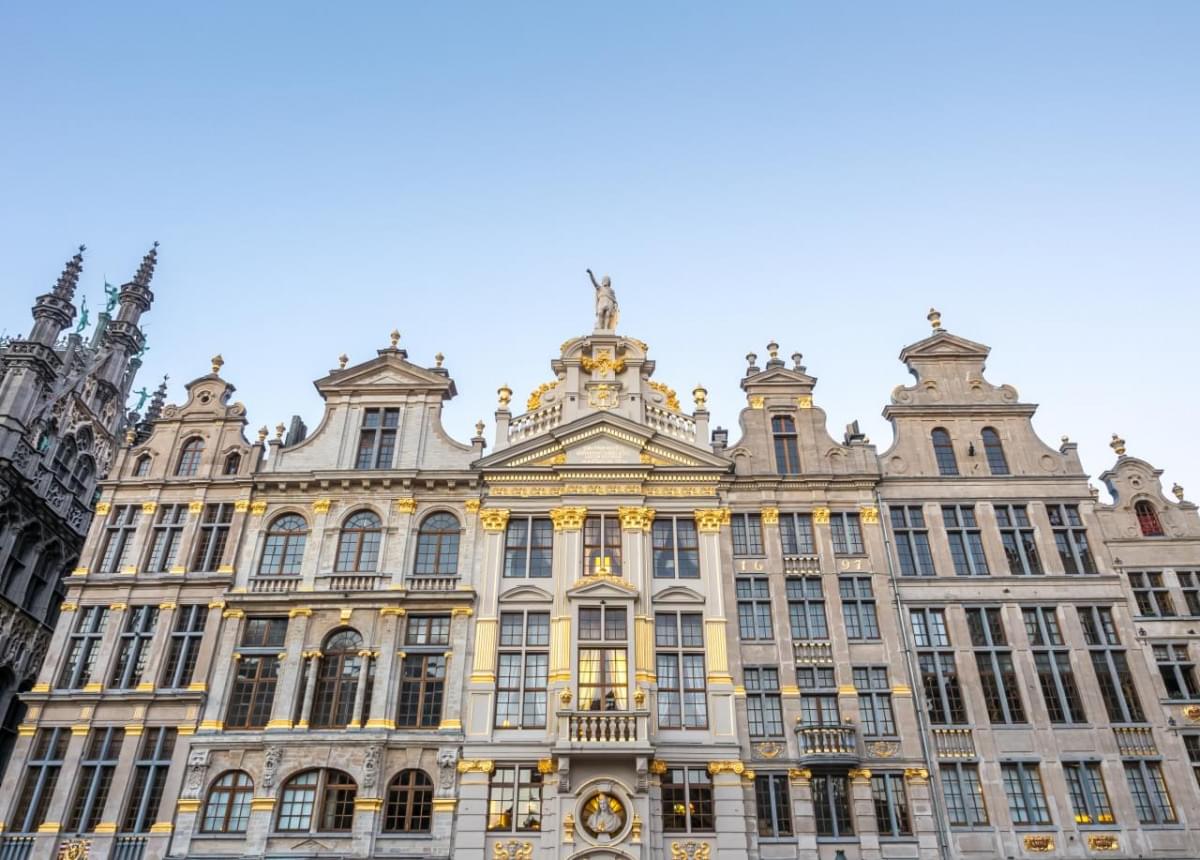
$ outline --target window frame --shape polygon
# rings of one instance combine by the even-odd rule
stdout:
[[[508,610],[500,613],[497,653],[496,696],[493,725],[498,730],[523,729],[542,729],[546,727],[548,716],[548,676],[550,612],[534,610]],[[516,686],[505,684],[504,661],[505,656],[515,657],[519,671]],[[517,722],[501,721],[502,701],[505,696],[511,696],[516,706]],[[506,618],[520,618],[520,642],[506,641]],[[534,717],[530,720],[527,708],[533,704]],[[531,683],[531,658],[533,658],[533,683]],[[536,618],[537,624],[530,626]]]
[[[912,577],[932,577],[937,575],[929,537],[928,523],[925,517],[923,505],[890,504],[888,508],[889,520],[897,553],[898,565],[901,576]]]
[[[95,559],[96,573],[116,574],[129,565],[129,559],[134,554],[136,533],[140,520],[142,509],[139,504],[113,505],[104,529],[103,538]]]
[[[429,833],[432,829],[434,783],[430,776],[421,768],[405,768],[395,774],[386,786],[383,818],[380,829],[384,833]],[[407,777],[407,783],[401,783]]]
[[[333,569],[335,573],[377,573],[379,565],[384,528],[382,519],[375,511],[368,509],[358,509],[343,520],[339,529]]]
[[[461,520],[450,511],[436,510],[427,514],[419,523],[413,565],[413,576],[419,577],[448,578],[457,576],[463,528]]]
[[[699,532],[693,518],[680,516],[665,516],[654,520],[651,527],[652,565],[652,576],[656,579],[700,579]],[[685,545],[680,536],[681,528],[690,538],[690,545]],[[680,562],[683,558],[690,559],[687,565]]]
[[[707,730],[708,724],[707,694],[703,613],[699,612],[675,611],[655,612],[655,662],[657,682],[657,724],[659,729],[690,730]],[[668,619],[674,636],[666,637]],[[669,660],[674,662],[673,671],[667,664]],[[676,708],[671,711],[672,694]],[[670,719],[672,713],[677,714],[677,719]],[[698,674],[695,666],[698,661]]]
[[[393,467],[399,424],[400,409],[396,407],[364,407],[354,461],[354,470],[385,470]],[[377,423],[368,423],[373,416],[379,419]]]
[[[1078,503],[1062,503],[1046,501],[1044,505],[1055,543],[1057,554],[1065,575],[1095,575],[1100,573],[1091,550],[1091,543],[1087,533],[1087,529],[1080,515]]]
[[[540,832],[543,817],[544,779],[536,764],[496,763],[489,779],[486,812],[485,833],[509,833]],[[494,824],[494,808],[503,803],[505,791],[511,791],[509,817],[506,823]],[[531,820],[531,816],[521,814],[520,807],[523,803],[526,807],[525,812],[531,814],[536,805],[536,821]]]
[[[754,800],[756,825],[758,838],[764,840],[791,840],[795,838],[791,805],[789,778],[786,773],[756,773],[754,777]],[[764,810],[767,814],[767,818],[764,822]]]
[[[1044,785],[1041,775],[1039,762],[1026,760],[1003,760],[1000,762],[1001,782],[1009,807],[1010,819],[1015,827],[1041,827],[1053,825]],[[1015,774],[1015,780],[1010,777]]]
[[[861,519],[859,512],[845,511],[831,511],[829,515],[829,523],[835,556],[867,556],[862,528]]]
[[[795,420],[790,415],[776,415],[771,418],[771,431],[776,469],[777,474],[785,477],[802,474],[799,453],[797,427]]]
[[[746,693],[747,736],[753,739],[781,739],[785,737],[785,730],[780,683],[779,667],[770,665],[743,666],[743,687]]]
[[[1029,723],[1020,690],[1022,685],[1004,623],[1003,613],[999,607],[985,606],[966,606],[964,610],[989,724],[995,725],[1025,725]]]
[[[97,825],[101,822],[105,805],[110,794],[121,751],[125,738],[125,729],[117,726],[92,726],[88,733],[78,768],[78,774],[64,823],[64,832],[79,834],[94,832]]]
[[[735,594],[738,623],[739,640],[745,642],[771,642],[775,641],[773,611],[770,590],[770,579],[766,576],[738,576],[735,580]]]
[[[165,726],[146,727],[139,745],[119,832],[133,834],[144,834],[150,832],[151,825],[157,822],[163,806],[166,781],[173,759],[173,754],[177,741],[177,728]]]
[[[195,435],[188,438],[180,447],[173,476],[180,477],[193,477],[197,475],[206,446],[205,441],[201,436]]]
[[[880,641],[881,635],[878,618],[877,603],[873,587],[873,577],[869,574],[838,575],[838,591],[843,621],[843,632],[848,641]]]
[[[204,506],[197,530],[191,557],[191,572],[216,572],[220,570],[231,530],[234,504],[227,503],[209,503]]]
[[[157,605],[151,604],[129,605],[124,611],[125,622],[118,640],[114,665],[108,687],[115,690],[133,690],[142,682],[149,659],[160,611]]]
[[[244,770],[232,769],[222,773],[210,785],[201,811],[199,832],[207,834],[241,834],[246,832],[251,812],[250,804],[254,789],[253,779]],[[213,816],[209,810],[216,795],[224,798],[219,827],[209,826]],[[223,784],[227,778],[232,780],[229,785]],[[236,826],[235,821],[241,821],[240,827]]]
[[[1037,531],[1029,515],[1029,503],[1010,503],[1000,504],[993,502],[992,506],[1002,547],[1005,553],[1009,574],[1019,576],[1038,576],[1045,575],[1045,569],[1038,546]]]
[[[712,778],[705,767],[689,766],[673,766],[669,765],[660,779],[660,791],[661,813],[664,833],[715,833],[716,814]],[[684,826],[679,827],[674,824],[679,818],[683,818]],[[682,781],[676,781],[677,774],[682,774]]]
[[[297,577],[301,576],[310,528],[309,524],[303,516],[295,512],[290,511],[280,513],[273,518],[267,528],[257,571],[258,576],[283,576]],[[283,527],[284,522],[300,524],[304,527]]]
[[[904,775],[900,773],[872,773],[870,781],[876,824],[876,831],[880,837],[891,839],[910,839],[914,837],[910,802],[908,798]]]
[[[990,474],[994,476],[1007,476],[1011,473],[1000,435],[995,428],[988,426],[981,429],[981,440]]]
[[[960,475],[952,437],[944,427],[934,427],[930,433],[931,443],[935,458],[935,464],[937,468],[939,477],[948,477]]]
[[[947,503],[940,506],[945,531],[956,576],[989,576],[990,571],[982,538],[982,532],[976,516],[974,504]]]
[[[1114,826],[1117,822],[1112,807],[1110,798],[1103,772],[1102,761],[1081,759],[1062,762],[1063,775],[1076,826]]]
[[[146,550],[143,569],[147,573],[168,573],[176,564],[182,544],[182,537],[188,513],[187,504],[164,504],[157,507]]]
[[[550,518],[535,514],[511,516],[506,526],[503,569],[502,576],[508,578],[541,579],[553,577],[554,524]],[[519,543],[514,541],[518,526],[524,530]],[[512,563],[514,559],[520,562],[519,569]]]

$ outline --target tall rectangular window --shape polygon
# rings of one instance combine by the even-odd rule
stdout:
[[[586,517],[584,529],[584,574],[622,576],[622,557],[621,528],[619,518],[613,514],[601,514]]]
[[[175,565],[187,512],[187,505],[177,504],[175,505],[163,505],[158,508],[150,543],[150,547],[144,569],[149,573],[159,573],[168,572]]]
[[[660,728],[706,728],[707,722],[703,625],[702,613],[669,613],[656,613],[655,623],[658,724]]]
[[[974,505],[942,505],[942,514],[956,575],[961,576],[985,576],[990,573],[983,545],[981,533],[975,517]]]
[[[811,555],[816,554],[812,517],[810,513],[784,513],[780,515],[779,526],[782,545],[782,552],[784,556]]]
[[[116,573],[130,565],[133,557],[134,539],[141,512],[141,505],[117,505],[112,508],[103,536],[97,571],[103,573]]]
[[[1161,762],[1154,760],[1139,760],[1125,760],[1124,767],[1129,788],[1140,823],[1153,825],[1172,824],[1178,820],[1162,770]]]
[[[920,505],[890,507],[890,516],[901,574],[907,576],[934,576],[935,572],[924,514]]]
[[[805,727],[838,726],[842,724],[838,703],[834,671],[832,667],[801,666],[797,668],[797,680],[801,695],[800,701],[801,709],[799,725]]]
[[[829,638],[828,627],[822,581],[820,577],[789,578],[785,582],[791,632],[792,638],[798,640],[823,640]]]
[[[131,689],[141,683],[148,658],[159,612],[157,606],[149,605],[129,606],[126,612],[126,624],[120,638],[117,661],[110,682],[110,687],[117,689]]]
[[[994,504],[994,510],[1010,573],[1014,575],[1040,575],[1044,573],[1037,547],[1035,533],[1027,512],[1027,506],[1022,504],[1008,505]]]
[[[876,608],[871,579],[869,576],[841,576],[839,580],[839,592],[841,600],[844,626],[846,637],[851,640],[875,640],[880,638]]]
[[[871,777],[872,796],[874,803],[877,831],[880,835],[896,837],[911,836],[912,830],[904,778],[902,774],[878,774]]]
[[[1029,607],[1022,610],[1025,629],[1032,651],[1047,715],[1050,722],[1055,724],[1074,723],[1085,723],[1087,719],[1079,692],[1069,650],[1065,645],[1055,607]]]
[[[1119,646],[1120,640],[1110,607],[1086,607],[1080,606],[1077,610],[1099,687],[1111,722],[1116,723],[1145,722],[1145,717],[1135,685],[1125,650]]]
[[[553,524],[549,518],[516,516],[510,519],[507,526],[504,568],[504,576],[520,578],[547,578],[551,576],[553,547]]]
[[[498,662],[496,715],[495,724],[497,728],[543,728],[546,723],[549,636],[550,621],[548,612],[518,612],[501,612]]]
[[[737,579],[735,585],[740,639],[744,641],[770,641],[774,639],[769,588],[769,580],[765,577],[742,577]]]
[[[1169,591],[1165,584],[1162,571],[1129,571],[1128,578],[1139,616],[1164,618],[1173,617],[1177,614]]]
[[[783,721],[778,669],[774,667],[746,667],[744,671],[744,684],[746,691],[748,730],[749,735],[756,738],[771,737],[783,737]]]
[[[762,536],[761,515],[756,513],[734,513],[731,520],[733,548],[733,556],[738,557],[760,557],[765,555]]]
[[[225,723],[226,728],[237,729],[264,728],[269,720],[277,684],[280,651],[284,648],[288,619],[280,617],[248,617],[243,628],[240,648],[236,656],[235,671]]]
[[[1184,734],[1183,738],[1189,762],[1191,765],[1198,786],[1200,786],[1200,734]]]
[[[168,652],[160,684],[165,689],[178,689],[186,687],[191,683],[198,658],[207,617],[207,607],[203,604],[184,604],[176,609],[174,629],[171,634]]]
[[[163,792],[172,760],[177,731],[174,727],[152,727],[145,730],[138,753],[121,829],[127,833],[148,833],[152,824],[158,821]]]
[[[1019,691],[1020,686],[999,607],[967,608],[965,612],[978,671],[990,722],[994,724],[1018,724],[1026,722],[1023,706]]]
[[[892,704],[892,696],[886,667],[864,666],[855,666],[851,671],[858,696],[860,720],[864,737],[893,737],[897,735]]]
[[[985,826],[990,824],[977,764],[956,763],[954,764],[941,764],[939,770],[948,817],[952,826],[963,827]]]
[[[109,794],[124,738],[124,729],[116,727],[95,727],[89,732],[80,764],[79,776],[65,825],[65,833],[92,833],[100,820]]]
[[[12,830],[19,833],[33,833],[45,822],[51,800],[61,771],[71,730],[67,727],[39,728],[35,736],[17,797],[17,802],[10,821]]]
[[[768,839],[790,837],[793,833],[790,796],[787,774],[760,774],[755,776],[754,780],[757,829],[759,837]]]
[[[1051,821],[1038,765],[1030,762],[1002,762],[1001,767],[1002,780],[1012,820],[1015,825],[1050,825]]]
[[[1176,700],[1191,700],[1200,699],[1200,684],[1198,684],[1195,663],[1190,659],[1187,643],[1167,643],[1153,645],[1153,653],[1169,699]]]
[[[836,555],[864,555],[865,551],[859,513],[837,512],[832,512],[829,520],[834,550]]]
[[[230,532],[234,505],[230,503],[214,503],[205,505],[194,545],[191,567],[192,572],[216,572],[222,564]]]
[[[1115,821],[1104,780],[1100,762],[1092,761],[1064,762],[1062,766],[1074,811],[1075,823],[1080,824],[1113,824]]]
[[[449,643],[451,617],[447,615],[414,615],[408,617],[405,628],[405,655],[401,661],[397,721],[397,728],[437,728],[441,722],[446,679],[446,649]]]
[[[814,773],[810,783],[817,836],[835,838],[852,836],[854,832],[850,803],[849,779],[847,775],[836,773]]]
[[[1047,504],[1046,508],[1059,557],[1066,574],[1094,574],[1098,572],[1091,552],[1086,532],[1079,514],[1078,505],[1070,504]]]
[[[694,519],[682,517],[666,517],[653,521],[652,528],[653,574],[655,578],[696,578],[700,577],[698,535]]]
[[[95,665],[101,646],[109,614],[109,607],[95,606],[88,606],[79,608],[77,622],[68,642],[68,655],[58,685],[60,689],[81,689],[92,681]]]
[[[399,414],[399,408],[368,408],[364,410],[355,465],[356,469],[391,469],[396,442]]]
[[[705,767],[669,767],[661,779],[661,810],[664,832],[674,833],[714,832],[715,822],[712,779]]]
[[[626,609],[619,607],[580,607],[578,671],[579,675],[578,706],[579,710],[604,711],[624,711],[628,709],[628,630]]]
[[[962,725],[968,722],[965,704],[962,694],[954,653],[950,648],[950,641],[943,610],[937,609],[911,609],[910,615],[925,700],[931,723],[943,725]]]
[[[1194,571],[1177,571],[1176,575],[1184,598],[1184,604],[1188,616],[1195,617],[1200,616],[1200,574]]]
[[[543,776],[534,765],[499,765],[493,771],[489,782],[487,830],[491,832],[536,832],[541,830]]]

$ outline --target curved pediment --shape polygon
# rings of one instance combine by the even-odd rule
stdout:
[[[554,599],[550,592],[538,587],[530,585],[522,585],[502,592],[498,599],[500,603],[509,603],[550,602]]]
[[[664,604],[687,604],[704,605],[707,601],[706,596],[690,587],[679,585],[674,585],[656,592],[654,596],[655,605]]]

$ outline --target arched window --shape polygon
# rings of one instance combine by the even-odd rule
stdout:
[[[460,534],[459,521],[450,513],[435,513],[425,519],[419,530],[416,554],[415,574],[421,576],[456,575]]]
[[[245,833],[251,810],[250,805],[253,792],[253,783],[249,775],[241,771],[229,771],[222,775],[211,787],[206,801],[202,823],[202,831],[212,833]]]
[[[136,459],[132,473],[134,477],[142,477],[148,475],[150,471],[152,457],[148,454],[143,454]]]
[[[387,788],[386,802],[383,828],[384,832],[430,832],[431,826],[433,784],[429,776],[423,771],[415,769],[403,770],[393,778]]]
[[[944,428],[935,428],[932,432],[932,441],[939,472],[942,476],[951,476],[959,474],[954,450],[950,436]]]
[[[377,568],[382,526],[379,517],[371,511],[359,511],[348,518],[344,523],[340,533],[335,568],[339,572],[374,572]]]
[[[313,728],[345,728],[354,718],[354,705],[364,658],[359,653],[363,648],[362,636],[352,628],[334,632],[327,638],[322,648],[323,655],[319,661],[313,702],[311,723]]]
[[[66,436],[61,441],[55,453],[52,469],[55,475],[65,483],[75,462],[78,450],[74,436]]]
[[[176,471],[176,476],[191,476],[196,474],[204,447],[204,440],[198,437],[193,437],[182,446]]]
[[[1006,475],[1010,474],[1004,450],[998,433],[992,427],[984,427],[981,434],[988,466],[992,475]]]
[[[772,419],[772,428],[777,472],[781,475],[790,475],[799,474],[800,468],[795,421],[789,416],[777,416]]]
[[[1163,536],[1164,532],[1157,513],[1151,502],[1147,500],[1141,500],[1135,503],[1134,509],[1142,536]]]
[[[228,455],[224,461],[223,472],[224,475],[235,475],[239,472],[241,464],[241,454],[234,452]]]
[[[94,460],[90,455],[84,454],[79,456],[72,470],[69,482],[72,491],[78,494],[83,492],[91,478],[94,472]]]
[[[290,778],[283,786],[277,828],[281,832],[347,832],[351,830],[357,786],[349,775],[339,770],[324,769],[305,771]]]
[[[304,519],[296,514],[284,514],[275,519],[268,528],[259,570],[259,575],[299,575],[307,536],[307,525]]]

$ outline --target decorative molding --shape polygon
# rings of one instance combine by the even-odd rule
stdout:
[[[685,842],[674,841],[670,843],[671,860],[711,860],[711,844],[704,842],[698,842],[694,840],[689,840]]]
[[[694,509],[694,516],[698,531],[702,533],[718,533],[722,525],[727,523],[730,515],[729,508],[712,508],[710,509]]]
[[[276,801],[274,797],[252,797],[250,803],[251,810],[254,812],[269,812],[274,809]]]
[[[863,506],[859,508],[859,512],[862,524],[879,524],[879,515],[878,508],[873,506]]]
[[[1049,835],[1026,835],[1023,839],[1023,845],[1025,850],[1032,853],[1048,853],[1055,850],[1055,842],[1053,836]]]
[[[458,800],[457,798],[435,798],[432,801],[432,807],[434,811],[447,811],[452,812],[455,810]]]
[[[469,499],[464,502],[464,510],[469,514],[475,514],[479,512],[481,505],[481,500],[477,499]]]
[[[188,503],[188,512],[192,515],[199,515],[203,510],[204,506],[204,502],[200,500],[193,500]]]
[[[927,782],[929,777],[929,773],[927,769],[922,767],[906,768],[904,771],[904,776],[907,781],[914,784],[922,784]]]
[[[267,502],[263,500],[252,501],[250,508],[251,515],[262,516],[267,511]]]
[[[476,773],[491,774],[495,768],[493,760],[482,760],[462,759],[457,762],[457,771],[462,774],[471,773]]]
[[[154,501],[149,501],[141,503],[142,514],[153,515],[157,510],[158,504]]]
[[[581,529],[586,518],[587,508],[580,506],[565,506],[549,510],[550,516],[553,522],[553,529],[558,532],[577,531]]]
[[[847,775],[855,782],[869,782],[871,778],[872,774],[871,770],[867,768],[852,768],[847,771]]]
[[[757,410],[763,409],[765,405],[765,398],[761,395],[754,395],[749,398],[750,408]]]
[[[745,770],[745,764],[739,760],[719,760],[717,761],[710,761],[707,768],[710,775],[714,776],[726,773],[734,774],[740,776]]]
[[[395,502],[395,508],[398,513],[411,514],[415,513],[417,506],[417,500],[412,497],[399,498]]]
[[[497,508],[481,508],[479,512],[479,516],[481,524],[486,532],[501,532],[505,530],[509,519],[510,513],[509,509]]]
[[[1089,850],[1103,852],[1116,851],[1120,850],[1120,845],[1118,837],[1113,834],[1093,834],[1088,836],[1087,842]]]
[[[312,608],[302,606],[298,606],[290,609],[288,613],[288,618],[305,617],[310,617],[312,614]]]
[[[107,516],[110,512],[111,508],[111,504],[106,501],[99,501],[95,507],[95,512],[96,516]]]
[[[235,513],[245,513],[249,510],[250,502],[248,499],[235,500],[234,509]]]
[[[777,525],[779,521],[779,508],[775,507],[763,507],[760,511],[762,524],[767,525]]]
[[[650,761],[649,768],[650,773],[661,776],[667,772],[668,766],[665,761],[655,759]]]
[[[618,513],[623,530],[636,530],[644,532],[649,532],[655,516],[655,510],[649,507],[627,506],[619,506]]]
[[[332,502],[329,498],[314,500],[311,506],[313,512],[317,514],[327,514],[330,509]]]

